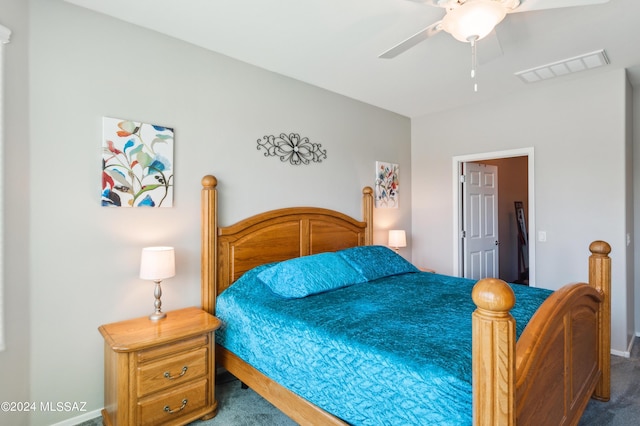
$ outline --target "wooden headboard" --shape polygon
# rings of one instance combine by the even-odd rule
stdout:
[[[219,227],[217,216],[217,179],[209,174],[202,179],[202,231],[201,252],[202,257],[201,286],[202,306],[207,312],[215,313],[215,297],[226,289],[245,272],[259,265],[322,252],[334,251],[360,245],[369,245],[373,243],[373,190],[369,187],[365,187],[362,192],[362,222],[342,213],[327,209],[311,207],[293,207],[274,210],[258,214],[227,227]]]

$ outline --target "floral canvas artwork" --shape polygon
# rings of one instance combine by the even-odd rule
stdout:
[[[399,168],[398,164],[376,161],[376,168],[375,195],[375,203],[376,207],[387,208],[398,208],[399,184],[398,176]]]
[[[174,132],[172,128],[120,119],[103,117],[102,192],[102,206],[133,207],[173,207],[173,156]]]

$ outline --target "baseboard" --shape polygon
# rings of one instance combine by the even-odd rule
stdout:
[[[630,351],[620,351],[613,349],[611,351],[612,356],[613,355],[628,358],[630,358]]]
[[[631,357],[631,353],[635,342],[635,339],[638,334],[634,334],[636,335],[632,335],[626,351],[621,351],[613,349],[611,350],[611,354],[614,355],[629,358]]]
[[[633,348],[637,334],[633,335],[632,336],[632,337],[628,347],[628,351],[630,355],[631,354],[633,350]]]
[[[90,412],[86,412],[81,415],[50,425],[51,426],[74,426],[86,421],[101,417],[101,408]]]

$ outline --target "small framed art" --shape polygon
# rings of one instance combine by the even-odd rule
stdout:
[[[392,163],[376,161],[375,199],[375,206],[379,208],[398,208],[399,194],[399,180],[398,176],[399,170],[399,165]]]
[[[103,206],[120,207],[173,207],[173,164],[174,130],[168,127],[115,118],[103,117],[102,178],[102,189],[101,198]]]

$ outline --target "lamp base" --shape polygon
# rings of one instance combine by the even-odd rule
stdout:
[[[149,318],[152,321],[157,321],[166,317],[166,313],[159,311],[157,311],[150,315]]]
[[[161,281],[157,280],[155,283],[154,295],[155,299],[154,305],[155,307],[155,312],[149,316],[149,320],[156,321],[162,319],[166,317],[166,313],[161,311],[161,297],[162,293],[161,286]]]

